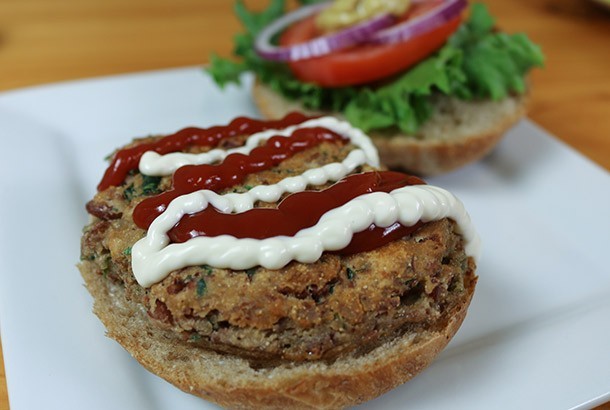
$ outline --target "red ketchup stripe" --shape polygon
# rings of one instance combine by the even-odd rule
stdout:
[[[312,118],[299,113],[290,113],[281,120],[271,121],[263,121],[242,117],[235,118],[228,126],[218,126],[205,129],[190,127],[151,143],[145,143],[118,151],[111,162],[98,186],[98,191],[102,191],[112,186],[117,186],[123,183],[129,171],[138,168],[139,162],[143,154],[148,151],[154,151],[161,155],[180,151],[190,146],[199,146],[216,147],[222,139],[242,135],[249,135],[269,129],[281,129],[301,123]]]
[[[420,185],[426,183],[420,179],[397,172],[370,172],[348,176],[325,190],[319,191],[307,191],[289,195],[275,209],[265,208],[258,208],[237,214],[224,214],[211,207],[195,214],[185,216],[168,233],[171,241],[175,243],[185,242],[192,238],[202,236],[212,237],[222,235],[231,235],[237,238],[247,238],[262,239],[278,236],[292,236],[301,230],[315,225],[324,213],[341,206],[352,199],[364,194],[374,192],[387,192],[409,185]],[[349,246],[338,253],[353,253],[373,249],[408,234],[419,226],[405,227],[399,224],[395,224],[387,228],[379,228],[373,225],[368,230],[356,234]]]
[[[143,229],[147,229],[150,225],[167,207],[170,202],[179,196],[203,189],[218,191],[240,183],[250,174],[270,169],[295,154],[325,142],[334,142],[347,143],[348,139],[327,129],[319,127],[298,129],[289,137],[282,137],[278,136],[268,139],[264,145],[254,149],[247,155],[237,153],[229,155],[220,164],[214,165],[207,164],[183,166],[174,173],[172,189],[156,196],[144,200],[135,207],[133,215],[134,222]]]
[[[419,221],[414,225],[407,227],[397,222],[389,227],[385,228],[378,227],[373,224],[367,230],[360,232],[354,234],[350,243],[347,247],[331,253],[346,255],[369,251],[376,249],[386,244],[400,239],[410,234],[418,229],[423,224]]]

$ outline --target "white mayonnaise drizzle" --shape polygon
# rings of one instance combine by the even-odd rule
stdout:
[[[466,243],[466,253],[478,260],[480,244],[479,239],[461,202],[450,193],[440,188],[425,185],[404,187],[388,193],[379,192],[362,195],[324,214],[316,225],[302,230],[293,236],[280,236],[261,240],[253,239],[238,239],[229,235],[193,238],[184,243],[170,244],[168,233],[183,216],[203,211],[209,204],[223,213],[241,213],[253,208],[256,201],[277,202],[283,194],[303,191],[310,185],[320,185],[330,181],[337,181],[352,172],[359,166],[367,163],[375,167],[379,166],[378,154],[371,141],[362,131],[332,117],[322,117],[280,130],[270,130],[251,135],[244,146],[229,150],[215,149],[202,154],[173,153],[162,156],[153,152],[146,152],[139,163],[142,174],[157,176],[170,175],[181,166],[218,162],[233,153],[248,153],[262,142],[274,136],[289,137],[297,128],[324,127],[349,139],[357,147],[340,163],[334,163],[306,171],[300,175],[286,178],[273,185],[257,186],[246,192],[221,195],[209,190],[201,190],[175,198],[163,213],[152,222],[146,236],[132,246],[132,270],[140,286],[148,287],[164,279],[171,271],[189,266],[206,264],[214,267],[238,270],[259,266],[271,269],[279,269],[293,260],[305,263],[312,263],[318,260],[323,252],[342,249],[350,243],[353,234],[364,230],[373,224],[383,228],[398,222],[408,227],[420,221],[427,222],[447,217],[455,220]]]
[[[240,213],[252,209],[257,201],[272,203],[277,202],[283,194],[301,192],[311,185],[321,185],[331,181],[338,181],[352,172],[358,167],[366,163],[371,163],[371,159],[367,157],[362,149],[354,149],[342,162],[330,163],[318,168],[312,168],[299,175],[285,178],[274,184],[257,186],[244,193],[231,193],[220,195],[210,190],[201,190],[188,194],[183,195],[182,197],[196,198],[206,204],[200,211],[206,208],[208,203],[221,212],[226,213]]]
[[[207,152],[198,154],[183,153],[179,152],[161,155],[153,151],[149,151],[142,155],[139,164],[139,169],[142,174],[153,176],[165,176],[170,175],[182,166],[189,165],[209,164],[221,161],[229,155],[235,153],[248,154],[262,142],[275,136],[288,137],[297,129],[319,127],[326,128],[349,139],[355,145],[361,148],[365,153],[370,165],[378,167],[379,163],[378,153],[368,136],[347,122],[339,120],[333,117],[322,117],[315,119],[309,120],[297,125],[278,130],[268,130],[251,135],[243,146],[227,150],[219,149],[213,149]]]
[[[146,288],[164,279],[171,271],[189,266],[206,264],[213,267],[240,270],[261,266],[270,269],[279,269],[293,260],[304,263],[312,263],[318,260],[324,251],[338,250],[348,246],[354,233],[365,230],[372,224],[381,227],[387,227],[397,222],[409,227],[420,221],[427,222],[448,218],[454,220],[466,243],[465,250],[468,255],[478,259],[480,250],[480,242],[468,215],[460,201],[448,191],[429,185],[401,187],[389,193],[378,192],[362,195],[324,214],[316,225],[302,230],[293,236],[279,236],[261,240],[248,238],[238,239],[229,235],[214,237],[196,237],[184,243],[170,244],[167,233],[184,215],[199,212],[207,206],[205,195],[184,195],[172,201],[164,213],[153,222],[146,237],[137,242],[132,249],[132,268],[137,281]]]

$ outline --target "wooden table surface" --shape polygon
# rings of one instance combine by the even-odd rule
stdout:
[[[232,46],[232,34],[239,30],[239,25],[232,15],[232,0],[0,0],[0,91],[65,80],[154,69],[204,64],[212,51],[228,57]],[[547,57],[546,67],[532,74],[533,93],[529,117],[552,133],[606,169],[610,171],[610,13],[584,0],[484,0],[498,19],[499,28],[509,32],[524,31],[541,46]],[[4,365],[0,355],[0,409],[8,409],[8,403]],[[256,7],[267,4],[267,0],[247,0],[247,4]]]

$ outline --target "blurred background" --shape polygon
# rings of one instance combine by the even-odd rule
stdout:
[[[184,66],[206,64],[212,51],[227,57],[232,49],[232,34],[241,29],[232,12],[233,0],[0,0],[0,91],[53,82],[105,75]],[[483,0],[497,18],[499,28],[509,32],[525,32],[542,47],[547,59],[545,68],[534,72],[531,80],[533,87],[530,108],[530,118],[604,167],[610,170],[610,153],[607,143],[610,133],[610,10],[591,0]],[[265,6],[269,0],[246,0],[246,4],[258,9]],[[596,0],[602,4],[610,0]]]
[[[232,47],[232,35],[241,29],[232,12],[233,0],[0,0],[0,92],[55,82],[107,75],[186,66],[200,66],[208,62],[211,52],[229,57]],[[497,19],[498,28],[508,32],[525,32],[541,46],[546,56],[546,67],[533,73],[531,79],[532,89],[529,117],[558,137],[606,169],[610,171],[610,19],[609,0],[483,0]],[[0,357],[0,409],[8,408],[4,367]],[[247,5],[260,9],[267,4],[267,0],[246,0]]]

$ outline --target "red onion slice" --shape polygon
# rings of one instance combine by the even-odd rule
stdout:
[[[363,22],[338,32],[316,38],[309,41],[286,47],[279,47],[271,44],[272,37],[285,28],[295,22],[303,19],[329,6],[329,2],[300,8],[276,20],[262,31],[257,37],[255,43],[255,50],[262,57],[268,60],[279,61],[296,61],[318,57],[368,41],[376,32],[393,24],[396,20],[391,14],[381,14]]]
[[[374,44],[391,44],[406,41],[426,33],[458,16],[467,6],[467,0],[446,0],[436,8],[432,9],[427,13],[388,28],[380,30],[371,36],[367,41]]]

